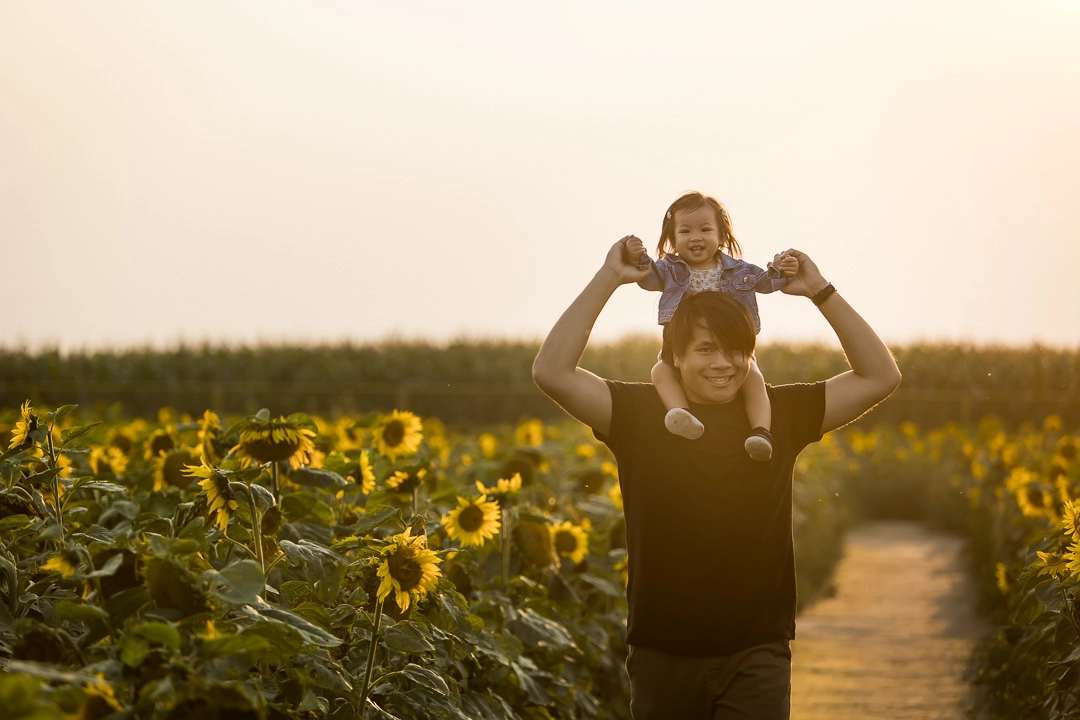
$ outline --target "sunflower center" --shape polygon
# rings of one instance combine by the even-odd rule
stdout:
[[[577,548],[577,539],[570,531],[561,530],[556,533],[554,541],[557,551],[561,554],[569,554],[574,552]]]
[[[247,438],[242,438],[242,444],[245,451],[258,462],[262,463],[279,461],[288,459],[301,448],[302,440],[293,433],[287,433],[283,439],[276,439],[269,433],[251,436]]]
[[[396,447],[402,443],[405,437],[405,428],[403,423],[398,420],[392,420],[384,427],[382,435],[384,443],[389,447]]]
[[[1028,499],[1031,504],[1038,507],[1043,505],[1044,494],[1039,488],[1029,488],[1028,493]]]
[[[171,451],[175,446],[173,439],[166,434],[155,435],[151,440],[150,445],[151,456],[154,456]]]
[[[391,577],[396,580],[403,592],[407,592],[419,586],[423,576],[422,568],[411,555],[406,555],[400,550],[391,555],[388,561]]]
[[[474,532],[479,530],[484,524],[484,511],[476,505],[471,504],[462,509],[458,517],[458,523],[465,532]]]

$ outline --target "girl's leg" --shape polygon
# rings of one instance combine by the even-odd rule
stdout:
[[[771,459],[772,453],[771,418],[771,406],[767,393],[764,380],[755,360],[751,358],[749,372],[742,388],[746,412],[752,431],[743,445],[754,461],[767,461]]]
[[[670,433],[693,440],[704,434],[704,427],[700,421],[690,413],[688,407],[689,403],[681,384],[679,377],[675,369],[661,360],[653,367],[651,375],[653,383],[662,402],[669,412],[665,415],[665,425]]]

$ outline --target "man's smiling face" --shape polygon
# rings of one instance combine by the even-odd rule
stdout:
[[[674,355],[674,364],[680,371],[684,390],[690,402],[703,403],[726,403],[734,400],[749,372],[749,361],[745,353],[728,351],[722,347],[703,322],[698,322],[693,327],[690,341],[682,352]]]

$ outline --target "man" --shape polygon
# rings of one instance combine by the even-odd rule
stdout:
[[[800,265],[782,292],[811,298],[835,331],[852,369],[821,383],[768,387],[773,413],[774,456],[768,463],[750,461],[741,444],[749,428],[743,403],[736,402],[756,340],[752,320],[742,305],[721,293],[700,293],[682,301],[665,332],[665,353],[669,353],[694,412],[707,429],[696,441],[676,436],[664,430],[664,407],[651,384],[611,382],[577,366],[596,319],[617,286],[639,280],[645,272],[626,262],[625,238],[612,246],[601,269],[551,329],[533,365],[536,385],[611,448],[618,462],[627,530],[629,571],[627,643],[634,720],[674,719],[789,718],[790,697],[790,639],[794,637],[795,575],[791,524],[792,475],[796,457],[803,447],[864,414],[895,390],[902,377],[890,352],[870,327],[827,282],[807,254],[789,249]]]

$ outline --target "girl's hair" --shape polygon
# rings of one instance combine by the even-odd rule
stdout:
[[[683,297],[670,322],[664,326],[661,360],[674,367],[674,355],[681,356],[687,351],[696,326],[704,325],[725,353],[742,353],[748,358],[753,354],[756,344],[756,335],[753,320],[747,308],[738,300],[723,292],[715,291],[705,291]]]
[[[683,211],[694,211],[707,204],[712,207],[716,215],[720,237],[719,250],[723,251],[733,257],[741,257],[741,250],[738,242],[733,234],[729,215],[720,202],[713,198],[694,191],[690,191],[683,194],[671,204],[665,214],[657,250],[657,257],[660,258],[675,250],[674,226],[676,213]]]

